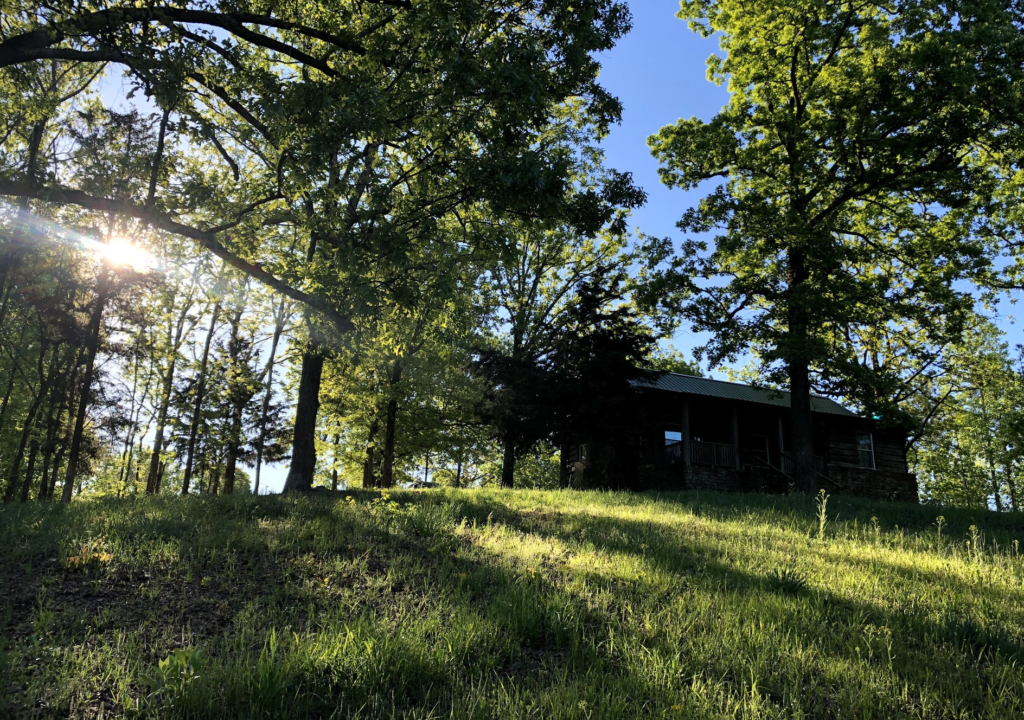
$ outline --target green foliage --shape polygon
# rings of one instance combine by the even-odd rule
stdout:
[[[515,468],[515,487],[527,489],[555,489],[559,487],[560,477],[559,453],[552,448],[542,444],[517,460]]]
[[[607,454],[600,464],[594,463],[589,483],[593,486],[621,487],[632,468],[635,448],[631,447],[640,407],[632,382],[649,376],[645,370],[655,339],[634,308],[624,302],[623,275],[610,265],[593,269],[593,275],[576,286],[561,288],[567,304],[554,325],[543,329],[551,336],[535,343],[512,342],[512,347],[481,350],[473,371],[486,382],[486,390],[479,411],[499,442],[521,455],[543,442],[559,447],[588,442],[599,443]]]
[[[1024,531],[1016,515],[950,508],[938,538],[936,508],[831,497],[829,534],[817,541],[818,517],[809,499],[745,495],[449,490],[348,493],[344,496],[88,499],[66,507],[15,505],[0,509],[0,560],[6,569],[0,611],[7,712],[60,718],[98,708],[145,717],[480,717],[520,717],[527,706],[543,717],[576,718],[584,707],[592,718],[722,717],[726,718],[861,717],[1004,718],[1024,713],[1017,669],[1024,658],[1024,610],[1018,600],[1024,561],[1015,543]],[[86,551],[111,557],[79,570],[64,563]],[[38,606],[53,614],[45,628],[32,624]]]
[[[824,541],[825,537],[825,530],[828,524],[827,506],[830,496],[826,493],[824,489],[820,489],[815,499],[815,505],[817,512],[818,525],[817,532],[819,541]]]
[[[679,223],[691,235],[678,255],[667,241],[652,241],[647,257],[653,265],[670,260],[669,267],[650,272],[641,300],[714,336],[703,349],[714,366],[752,350],[762,382],[789,383],[800,399],[794,408],[794,445],[810,459],[809,401],[805,392],[810,383],[892,418],[893,388],[912,375],[870,362],[878,337],[894,326],[940,345],[957,339],[976,302],[963,278],[986,280],[998,249],[991,233],[981,227],[1002,182],[994,158],[1017,143],[1024,48],[1012,4],[999,2],[952,6],[927,0],[909,0],[885,7],[841,2],[684,0],[679,14],[697,33],[720,38],[722,52],[708,60],[708,79],[729,86],[730,103],[708,122],[693,118],[665,127],[649,140],[665,185],[691,190],[710,180],[718,183]],[[713,247],[700,238],[710,233]]]
[[[660,349],[652,354],[650,361],[650,366],[653,370],[703,377],[699,364],[691,359],[684,353],[672,346],[667,349]]]
[[[186,649],[182,648],[173,651],[167,658],[160,660],[151,673],[139,675],[139,683],[150,692],[146,700],[155,701],[157,705],[165,704],[171,708],[181,704],[191,685],[200,679],[205,662],[202,650],[195,648]]]
[[[1024,425],[1021,421],[1020,409],[1024,400],[1024,378],[1017,363],[1012,360],[1005,340],[991,324],[980,320],[967,329],[959,341],[934,354],[931,363],[921,365],[916,377],[917,393],[908,396],[908,406],[917,418],[923,418],[909,458],[920,480],[924,501],[937,504],[995,508],[1000,510],[1019,509],[1024,454]]]

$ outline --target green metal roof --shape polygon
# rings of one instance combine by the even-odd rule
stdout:
[[[663,373],[652,383],[640,382],[636,385],[671,392],[720,398],[790,408],[790,392],[786,391],[752,387],[748,385],[674,373]],[[832,399],[818,396],[811,396],[811,406],[813,412],[853,417],[858,416]]]

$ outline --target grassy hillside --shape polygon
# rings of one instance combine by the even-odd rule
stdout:
[[[0,713],[20,717],[647,718],[1024,718],[1024,523],[1019,516],[943,511],[933,509],[832,498],[823,534],[812,498],[694,494],[642,495],[566,492],[426,491],[310,497],[167,498],[76,502],[69,507],[10,506],[0,509],[0,689]]]

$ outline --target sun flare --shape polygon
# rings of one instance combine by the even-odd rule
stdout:
[[[115,237],[102,247],[100,254],[105,261],[116,266],[128,267],[139,272],[143,272],[152,269],[155,264],[155,259],[149,251],[134,244],[126,238]]]

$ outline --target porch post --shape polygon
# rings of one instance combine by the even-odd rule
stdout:
[[[691,444],[689,416],[689,403],[688,399],[684,397],[682,401],[682,416],[681,420],[682,428],[681,437],[684,468],[689,468],[691,465]]]
[[[735,463],[735,468],[740,471],[741,467],[739,445],[738,411],[735,402],[732,406],[732,440],[734,449]]]

